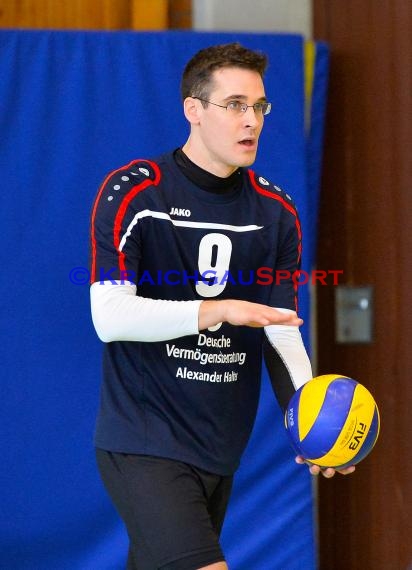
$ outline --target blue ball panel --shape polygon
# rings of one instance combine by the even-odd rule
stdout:
[[[292,397],[288,405],[286,412],[286,422],[287,430],[289,434],[292,446],[297,455],[301,455],[302,452],[299,446],[299,424],[298,420],[299,416],[299,411],[300,395],[302,391],[302,386]]]
[[[340,434],[349,414],[353,399],[354,392],[357,382],[351,379],[345,378],[340,379],[338,378],[329,385],[325,395],[324,403],[312,428],[300,444],[303,451],[303,455],[308,459],[321,457],[330,451]]]

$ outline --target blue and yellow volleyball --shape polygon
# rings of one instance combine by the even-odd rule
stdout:
[[[314,377],[296,391],[289,402],[285,415],[285,424],[295,452],[303,457],[310,463],[324,467],[340,468],[357,464],[369,454],[377,440],[380,428],[380,419],[377,405],[372,395],[367,388],[352,378],[334,374]]]

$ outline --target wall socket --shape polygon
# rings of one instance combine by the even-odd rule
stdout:
[[[373,286],[337,286],[335,289],[335,338],[337,343],[372,343],[373,339]]]

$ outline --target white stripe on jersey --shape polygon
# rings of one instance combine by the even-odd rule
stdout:
[[[137,213],[129,225],[119,244],[119,251],[122,251],[125,245],[127,239],[131,234],[133,228],[141,218],[151,217],[170,221],[173,225],[178,226],[208,229],[227,230],[237,232],[244,232],[260,230],[263,226],[252,225],[242,226],[238,226],[225,224],[204,222],[197,222],[185,220],[174,220],[167,214],[163,212],[158,212],[147,209]]]

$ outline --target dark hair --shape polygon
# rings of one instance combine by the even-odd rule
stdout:
[[[201,50],[195,54],[187,64],[184,70],[181,83],[181,95],[183,100],[187,97],[197,97],[206,99],[209,95],[213,84],[211,76],[215,70],[223,68],[235,67],[257,71],[263,79],[268,62],[266,55],[258,51],[251,50],[242,46],[239,42],[212,46]]]

